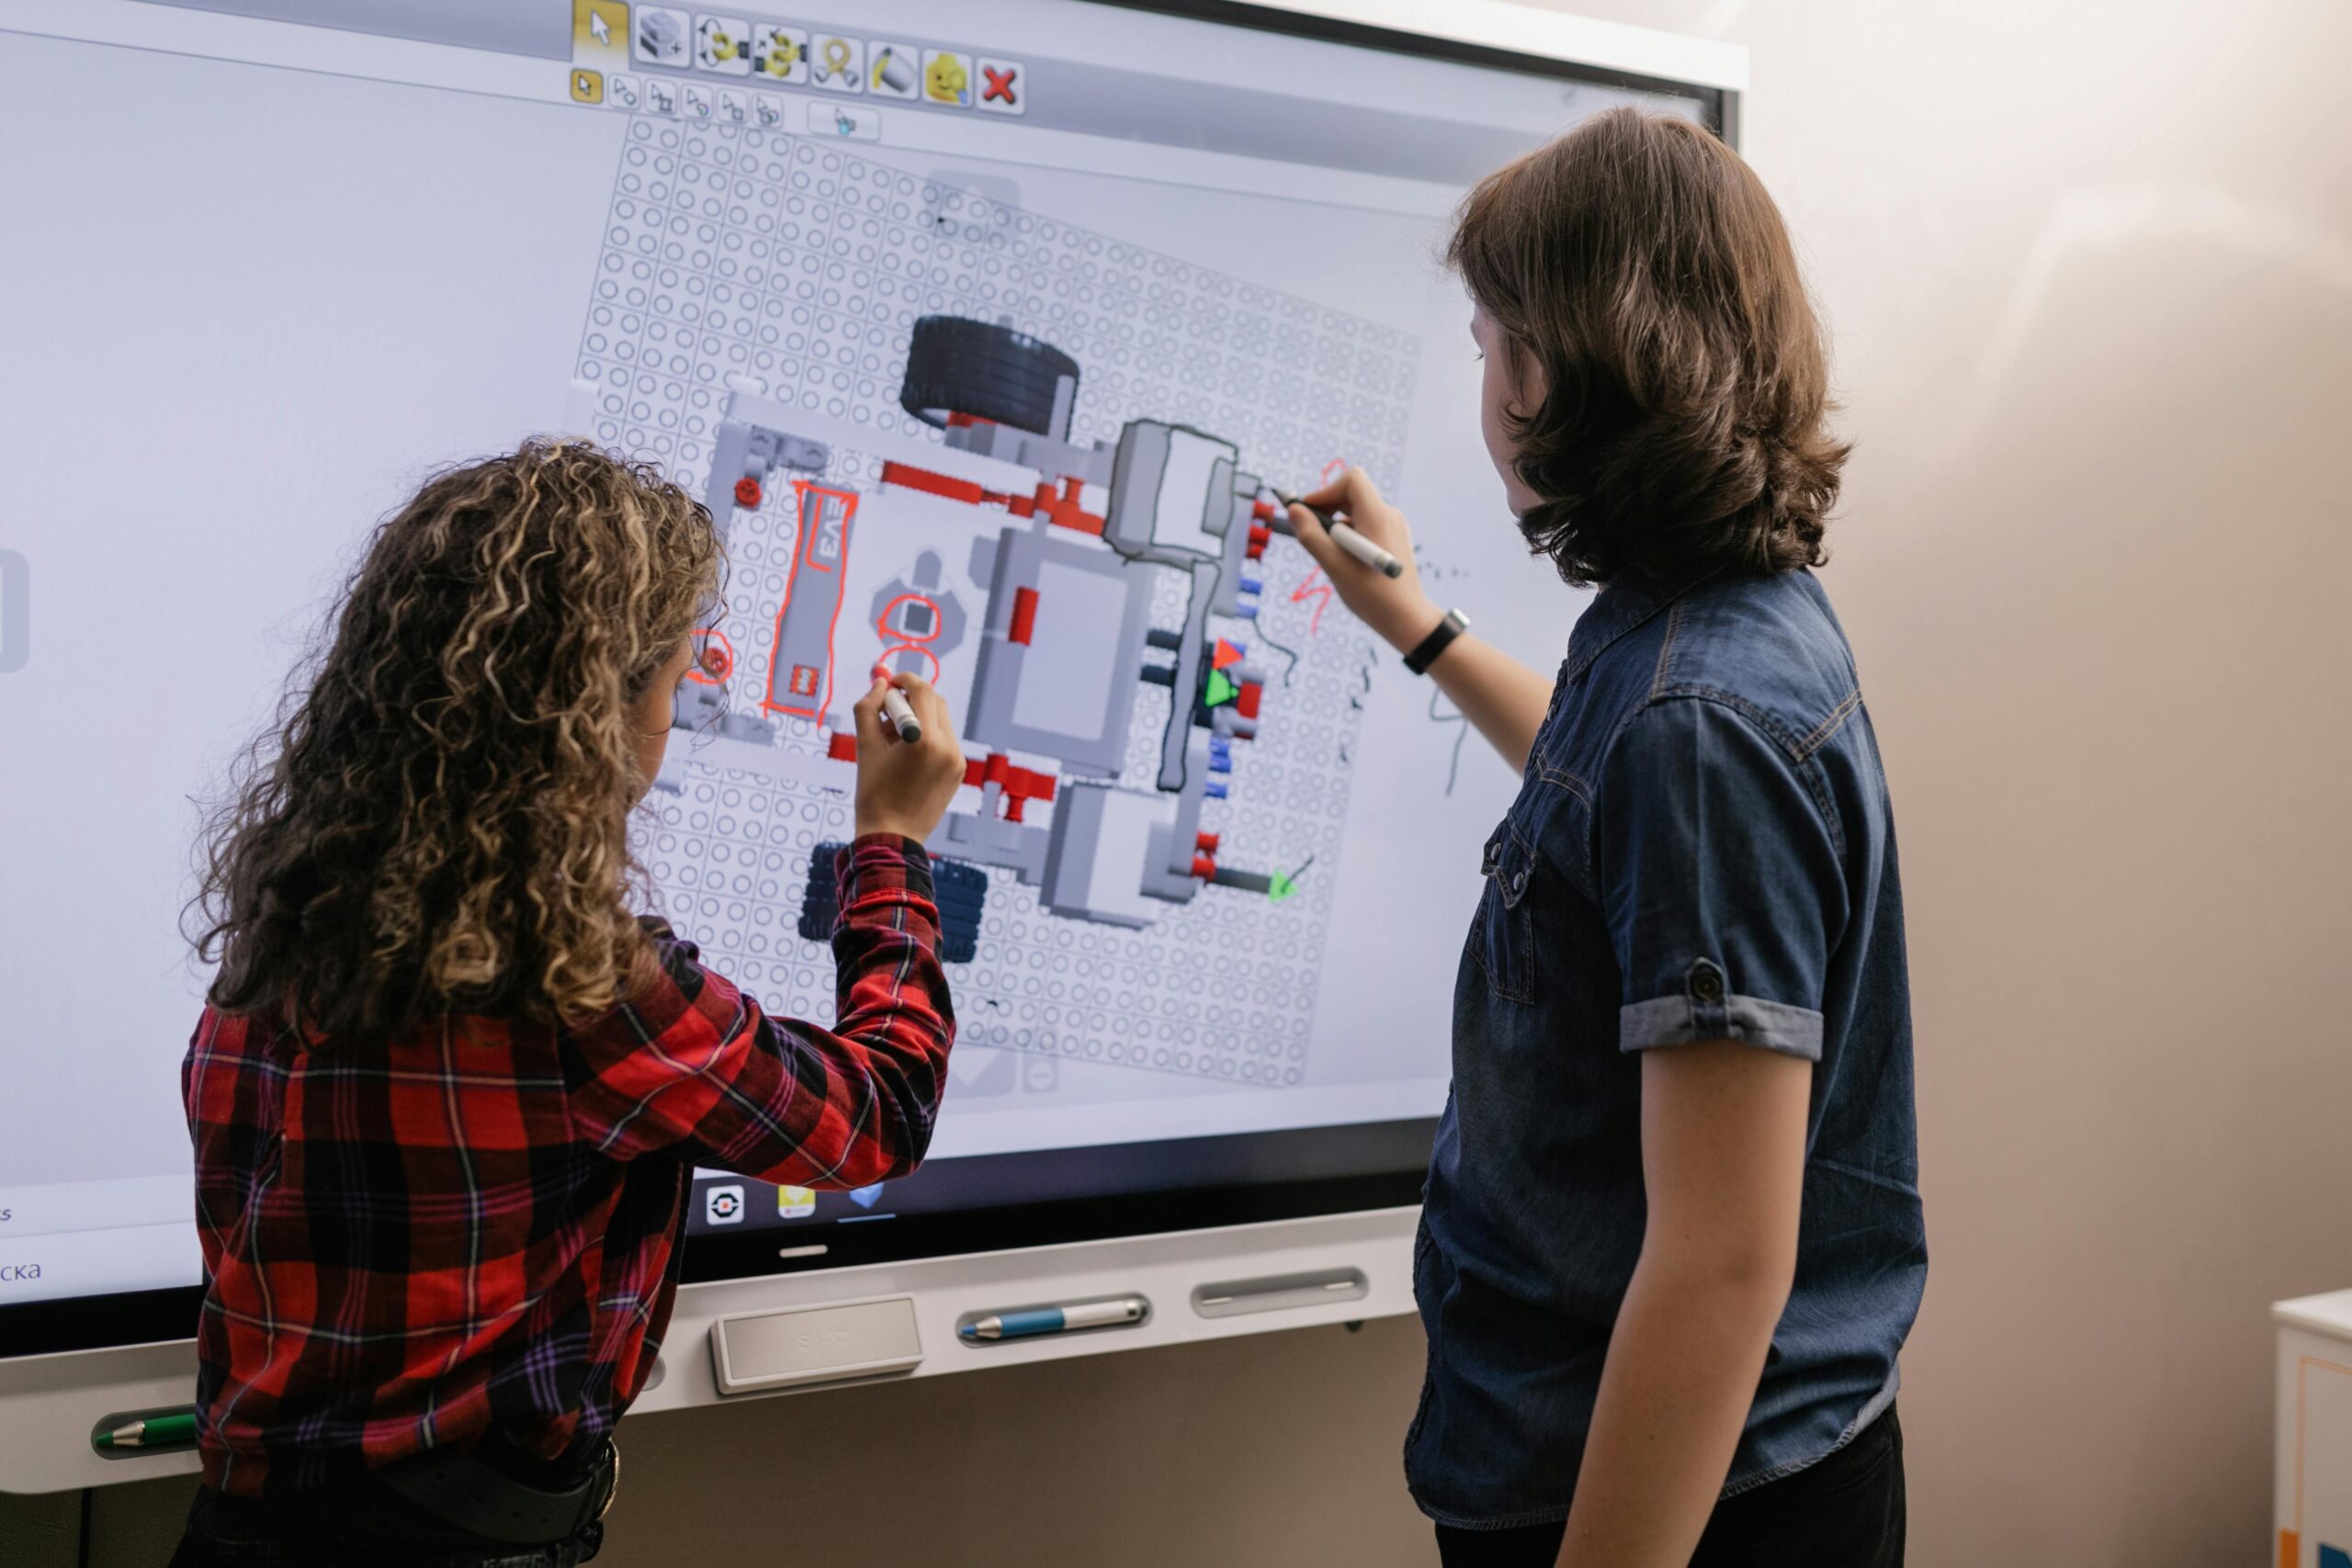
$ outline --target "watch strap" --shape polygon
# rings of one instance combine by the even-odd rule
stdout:
[[[1419,644],[1404,655],[1403,661],[1408,669],[1416,675],[1425,674],[1439,656],[1470,625],[1467,617],[1459,608],[1450,608],[1432,631]]]

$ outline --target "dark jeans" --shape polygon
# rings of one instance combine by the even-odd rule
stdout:
[[[520,1545],[499,1541],[437,1516],[385,1482],[381,1473],[368,1473],[330,1485],[257,1500],[199,1489],[172,1568],[574,1568],[596,1556],[604,1535],[601,1517],[586,1523],[567,1540]],[[576,1469],[559,1474],[486,1438],[470,1450],[501,1476],[522,1481],[554,1493],[588,1483],[593,1472],[602,1477],[586,1507],[610,1497],[613,1481],[608,1460],[594,1472]]]
[[[1906,1515],[1901,1432],[1892,1405],[1845,1448],[1803,1471],[1718,1502],[1690,1561],[1691,1568],[1900,1568],[1904,1561]],[[1565,1523],[1487,1530],[1439,1526],[1436,1530],[1443,1568],[1552,1568],[1560,1551]]]
[[[530,1546],[407,1540],[400,1530],[413,1521],[392,1521],[358,1510],[339,1523],[287,1515],[278,1507],[202,1489],[198,1494],[183,1539],[168,1568],[571,1568],[594,1557],[601,1544],[602,1524],[592,1525],[572,1541]]]

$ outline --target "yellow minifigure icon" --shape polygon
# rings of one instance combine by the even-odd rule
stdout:
[[[969,66],[963,57],[951,51],[934,51],[929,53],[924,75],[925,94],[933,102],[968,107],[971,104]]]

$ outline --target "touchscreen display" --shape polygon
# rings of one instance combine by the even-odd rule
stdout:
[[[815,1194],[700,1173],[689,1224],[699,1235],[801,1227],[811,1240],[763,1252],[838,1262],[845,1227],[922,1219],[931,1247],[997,1207],[1410,1169],[1446,1091],[1449,1001],[1485,839],[1517,784],[1464,721],[1339,606],[1272,501],[1360,464],[1412,517],[1430,592],[1539,667],[1560,659],[1577,603],[1524,553],[1480,440],[1467,302],[1438,259],[1453,207],[1477,175],[1604,107],[1631,100],[1702,118],[1707,98],[1076,0],[874,0],[822,15],[732,14],[587,0],[436,7],[254,5],[90,3],[0,9],[0,133],[16,149],[0,359],[0,1306],[194,1285],[199,1276],[177,1069],[208,979],[180,936],[199,810],[299,673],[368,530],[437,466],[559,431],[656,461],[708,504],[729,544],[728,582],[678,703],[669,763],[636,821],[650,907],[773,1012],[831,1021],[831,858],[851,832],[851,705],[877,664],[934,680],[956,715],[968,782],[932,841],[959,1035],[930,1168],[895,1190]]]

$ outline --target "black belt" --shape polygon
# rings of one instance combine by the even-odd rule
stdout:
[[[493,1542],[533,1545],[568,1540],[600,1519],[617,1493],[618,1462],[616,1449],[607,1441],[585,1478],[564,1489],[550,1489],[516,1479],[484,1461],[469,1449],[451,1447],[430,1450],[388,1466],[376,1473],[381,1483],[418,1507],[454,1527]]]

